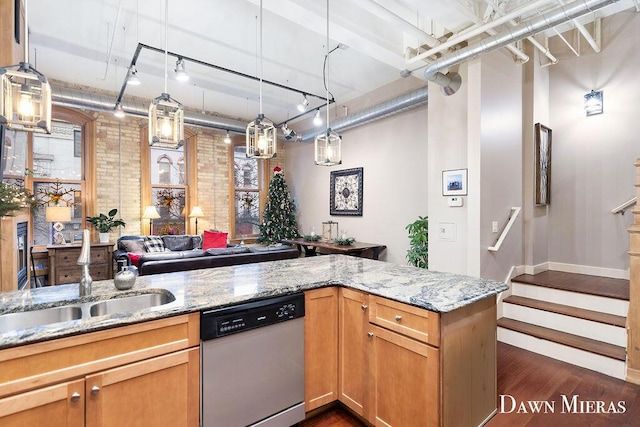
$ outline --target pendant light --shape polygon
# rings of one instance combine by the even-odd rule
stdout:
[[[260,54],[259,113],[258,117],[248,124],[246,130],[246,157],[251,158],[268,159],[276,156],[276,128],[271,120],[267,119],[263,114],[262,95],[262,39],[262,0],[260,2],[259,28],[260,46]]]
[[[315,138],[314,145],[314,160],[316,165],[329,166],[337,165],[342,163],[341,156],[341,147],[342,137],[330,129],[329,114],[329,56],[330,52],[329,47],[329,0],[327,0],[327,39],[326,43],[327,51],[325,64],[326,68],[326,79],[325,83],[326,93],[326,131]]]
[[[24,62],[0,68],[1,89],[0,94],[0,125],[5,126],[9,129],[39,133],[51,133],[51,89],[46,77],[36,70],[29,62],[29,36],[27,0],[24,0],[24,34]]]
[[[167,92],[168,66],[168,0],[165,0],[165,61],[164,92],[152,101],[149,107],[148,123],[149,145],[154,147],[176,149],[180,147],[184,144],[183,133],[184,135],[184,111],[182,105],[170,96]]]

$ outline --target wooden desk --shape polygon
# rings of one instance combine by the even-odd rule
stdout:
[[[81,248],[81,244],[67,244],[65,245],[56,245],[40,246],[34,247],[33,251],[34,261],[39,260],[38,264],[42,265],[43,256],[46,252],[48,261],[48,269],[44,271],[48,272],[48,285],[57,285],[71,283],[78,283],[81,277],[81,266],[77,265],[77,260],[80,254]],[[109,279],[113,279],[113,266],[112,255],[114,247],[114,243],[101,243],[95,242],[91,243],[90,260],[90,273],[94,281]],[[38,278],[43,274],[43,269],[37,269]]]
[[[328,242],[318,241],[316,242],[304,240],[303,238],[295,238],[282,240],[282,243],[297,245],[299,251],[304,250],[305,256],[316,256],[318,248],[323,249],[331,253],[340,253],[354,256],[371,258],[377,260],[381,252],[386,249],[385,245],[360,242],[355,242],[350,245],[338,245],[332,242]]]

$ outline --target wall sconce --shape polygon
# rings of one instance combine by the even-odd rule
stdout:
[[[52,244],[59,245],[67,244],[62,233],[65,227],[62,223],[71,221],[71,209],[67,206],[47,206],[45,209],[45,221],[53,223],[54,232],[52,236]]]
[[[151,205],[146,207],[144,212],[142,216],[142,219],[149,219],[149,225],[150,223],[149,231],[149,235],[153,234],[152,233],[152,220],[155,219],[160,218],[160,216],[155,206]]]
[[[198,232],[198,218],[203,217],[204,217],[204,214],[201,207],[199,206],[194,206],[192,209],[191,213],[189,214],[189,218],[195,218],[195,233],[197,236]]]
[[[587,117],[603,113],[603,91],[598,91],[590,90],[592,91],[584,96],[584,107]]]

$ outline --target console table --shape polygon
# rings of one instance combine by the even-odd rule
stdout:
[[[76,263],[81,251],[81,244],[66,244],[64,245],[53,245],[34,247],[33,252],[34,258],[41,258],[45,252],[48,256],[48,285],[57,285],[71,283],[78,283],[81,277],[81,267]],[[91,276],[94,281],[99,280],[113,279],[113,266],[112,255],[114,247],[114,243],[101,243],[95,242],[91,243],[90,258],[91,263],[89,268]]]
[[[313,256],[317,255],[317,249],[320,248],[332,253],[340,253],[354,256],[371,258],[377,260],[381,252],[386,249],[386,245],[359,242],[355,242],[350,245],[338,245],[332,242],[315,241],[308,241],[301,238],[295,238],[293,239],[286,239],[282,240],[282,243],[291,244],[295,244],[301,253],[304,249],[305,256]]]

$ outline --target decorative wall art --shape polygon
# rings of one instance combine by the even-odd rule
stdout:
[[[455,170],[446,170],[442,172],[442,190],[443,196],[467,195],[467,169],[457,169]]]
[[[535,128],[535,203],[539,206],[548,205],[550,202],[551,176],[551,168],[552,130],[546,126],[536,123]]]
[[[354,168],[336,171],[332,171],[330,175],[330,215],[362,216],[363,194],[363,168]]]

